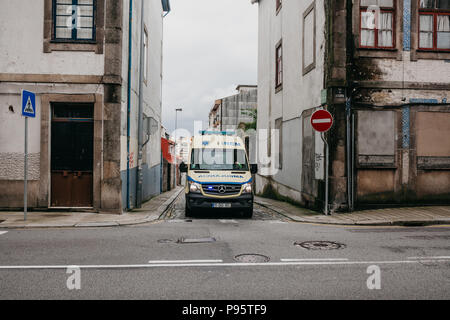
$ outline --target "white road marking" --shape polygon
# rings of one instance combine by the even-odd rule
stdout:
[[[421,260],[426,259],[426,260],[433,259],[450,259],[450,256],[433,256],[429,257],[409,257],[406,259],[417,259]]]
[[[8,231],[0,231],[0,235],[6,234]]]
[[[219,222],[226,224],[236,224],[239,223],[235,220],[228,220],[220,219]]]
[[[312,120],[312,123],[316,124],[317,123],[331,123],[332,120],[328,118],[329,119],[316,119]]]
[[[321,261],[285,262],[250,263],[182,263],[170,264],[166,263],[158,264],[145,264],[125,265],[74,265],[76,266],[81,269],[138,269],[161,268],[199,267],[268,267],[283,266],[290,267],[288,266],[335,265],[364,265],[401,264],[419,264],[425,262],[434,262],[439,263],[446,262],[446,263],[450,262],[449,260],[437,259],[439,260],[404,260],[382,261]],[[42,269],[44,270],[49,269],[66,269],[74,266],[73,264],[72,265],[24,266],[0,266],[0,270],[23,270]]]
[[[150,264],[185,264],[206,263],[221,263],[224,261],[222,260],[151,260],[147,262]]]
[[[304,262],[311,261],[309,262],[320,261],[347,261],[350,259],[342,258],[325,258],[321,259],[319,258],[315,259],[311,258],[312,259],[280,259],[280,261],[285,262]]]

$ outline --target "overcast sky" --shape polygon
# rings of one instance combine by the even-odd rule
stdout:
[[[194,120],[202,120],[207,125],[209,111],[216,100],[236,93],[235,89],[238,84],[257,84],[257,51],[258,9],[257,5],[252,5],[250,0],[170,0],[172,10],[164,21],[164,39],[163,108],[162,113],[163,125],[171,132],[175,127],[175,108],[183,108],[183,113],[179,113],[178,128],[183,127],[193,133],[193,126]]]

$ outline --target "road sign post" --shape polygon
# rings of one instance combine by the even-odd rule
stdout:
[[[321,137],[324,142],[325,146],[325,162],[326,160],[325,169],[325,197],[324,214],[328,216],[328,208],[329,186],[329,145],[325,137],[325,133],[332,127],[333,123],[333,118],[331,114],[326,110],[319,110],[315,111],[311,117],[311,124],[314,129],[315,130],[321,133]]]
[[[36,94],[31,92],[24,90],[22,92],[22,116],[24,116],[25,120],[24,145],[25,143],[24,152],[24,220],[27,220],[27,188],[28,156],[28,117],[35,118],[36,114]]]

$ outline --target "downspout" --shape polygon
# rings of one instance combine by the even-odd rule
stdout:
[[[163,171],[164,163],[161,143],[160,144],[161,153],[160,168],[160,193],[163,193]],[[163,51],[164,31],[164,21],[162,21],[162,36],[161,55],[161,100],[162,98],[163,91],[162,84],[162,78],[163,70],[162,72],[163,64]],[[170,12],[170,6],[169,6],[166,11],[163,15],[163,20]],[[164,11],[164,7],[163,5],[163,9]],[[159,139],[161,140],[161,136]]]
[[[163,167],[164,165],[162,152],[161,150],[161,157],[160,174],[160,193],[163,193]]]
[[[133,0],[129,0],[129,17],[128,52],[128,63],[127,96],[127,172],[126,198],[127,210],[130,210],[130,129],[131,97],[131,83],[132,61],[132,22]]]
[[[351,193],[353,181],[352,173],[353,171],[351,166],[352,164],[351,155],[352,155],[351,132],[352,131],[351,126],[350,117],[351,119],[351,110],[352,98],[350,93],[350,97],[347,97],[346,102],[346,145],[347,179],[347,198],[348,210],[351,211],[353,210],[352,205],[352,191]]]
[[[220,131],[223,131],[223,101],[222,99],[220,106]]]
[[[139,92],[138,115],[138,160],[136,184],[136,207],[141,209],[142,201],[142,190],[143,178],[142,169],[143,147],[143,93],[144,71],[145,66],[143,62],[144,60],[144,23],[144,0],[141,0],[141,17],[140,56],[139,81]]]
[[[352,17],[353,7],[353,0],[347,0],[346,21],[347,38],[346,42],[347,52],[347,69],[346,76],[347,84],[345,108],[346,126],[346,156],[347,178],[347,200],[348,210],[351,212],[354,208],[353,194],[354,186],[353,188],[354,180],[354,162],[353,158],[354,154],[354,137],[352,133],[354,132],[353,124],[352,120],[353,116],[352,112],[353,96],[357,88],[353,87],[353,77],[352,79],[353,71],[354,48],[353,29],[353,21]]]

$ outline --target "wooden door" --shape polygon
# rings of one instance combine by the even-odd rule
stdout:
[[[93,207],[93,106],[90,104],[54,104],[52,112],[51,145],[51,207]]]

